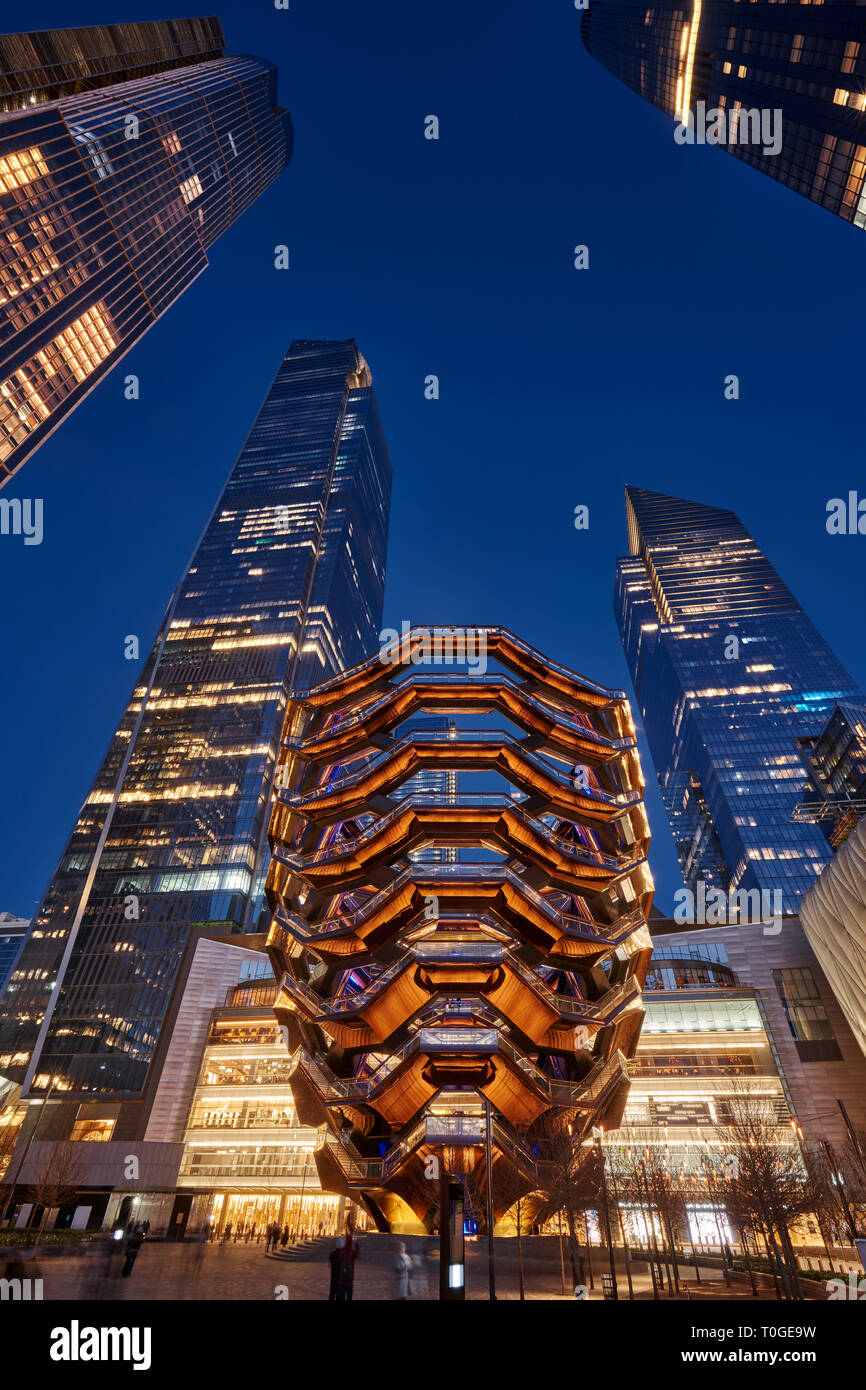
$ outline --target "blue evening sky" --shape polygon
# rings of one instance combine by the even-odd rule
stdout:
[[[137,669],[123,658],[123,636],[138,633],[144,651],[290,339],[355,336],[371,364],[394,467],[385,623],[504,624],[557,660],[631,692],[611,605],[615,557],[626,550],[623,490],[626,481],[736,510],[857,679],[866,683],[861,611],[865,538],[826,535],[826,500],[866,486],[863,459],[863,234],[715,148],[676,146],[671,122],[616,82],[584,52],[572,0],[440,0],[429,6],[398,0],[292,0],[288,13],[260,0],[228,0],[219,7],[231,52],[253,52],[279,63],[281,99],[296,121],[296,157],[284,177],[214,246],[209,269],[29,463],[3,495],[44,498],[45,538],[39,547],[0,537],[3,633],[0,690],[0,909],[30,915],[38,903],[134,682]],[[3,14],[7,30],[166,17],[171,6],[136,0],[67,4],[11,0]],[[681,880],[657,792],[649,793],[658,905],[667,909]],[[124,371],[141,376],[141,401],[123,400]],[[424,117],[434,113],[442,124],[438,144],[423,139]],[[274,244],[290,245],[292,269],[273,269]],[[739,374],[741,400],[723,399],[725,374]],[[590,246],[590,270],[573,269],[574,245]],[[424,400],[424,376],[440,376],[441,400]],[[590,506],[590,531],[574,530],[574,507]]]

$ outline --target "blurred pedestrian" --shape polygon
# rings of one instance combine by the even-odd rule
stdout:
[[[358,1244],[350,1230],[344,1237],[340,1251],[336,1296],[335,1301],[353,1301],[354,1267],[359,1251]]]
[[[404,1241],[398,1241],[394,1265],[394,1299],[400,1301],[408,1300],[411,1290],[411,1277],[412,1261],[406,1250]]]
[[[127,1235],[126,1243],[125,1262],[121,1272],[121,1277],[130,1277],[140,1250],[145,1238],[145,1234],[143,1228],[139,1226]]]

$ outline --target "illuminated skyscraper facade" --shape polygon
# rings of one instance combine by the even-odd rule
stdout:
[[[292,343],[181,582],[41,907],[0,1010],[0,1073],[44,1090],[49,1076],[71,1097],[137,1096],[145,1083],[182,952],[193,929],[222,929],[224,935],[257,930],[269,855],[266,835],[275,763],[290,689],[351,666],[376,648],[382,610],[391,470],[367,364],[353,341]]]
[[[617,561],[615,611],[684,878],[689,887],[781,891],[784,911],[792,911],[831,856],[830,845],[817,825],[791,822],[807,777],[800,741],[819,735],[837,701],[859,698],[856,685],[737,517],[731,512],[629,487],[626,496],[630,555]]]
[[[594,0],[582,16],[581,33],[588,52],[627,86],[680,122],[688,121],[688,112],[721,115],[714,139],[739,158],[858,227],[866,227],[866,18],[862,9],[852,4],[828,3],[819,5],[751,3],[730,0]],[[781,112],[780,145],[766,139],[772,112]],[[760,112],[767,112],[761,132]]]
[[[271,63],[249,56],[225,57],[222,30],[217,19],[190,19],[0,36],[0,294],[5,328],[0,366],[0,487],[207,266],[209,246],[283,171],[292,156],[292,120],[277,104],[277,71]]]

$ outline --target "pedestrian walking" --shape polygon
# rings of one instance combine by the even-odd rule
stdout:
[[[280,1242],[284,1250],[287,1245],[289,1237],[289,1230],[287,1224],[283,1229]]]
[[[394,1265],[394,1299],[398,1301],[408,1300],[411,1292],[411,1277],[412,1261],[406,1250],[404,1241],[398,1241]]]
[[[224,1229],[221,1244],[225,1244],[231,1241],[232,1233],[232,1223],[228,1222]]]
[[[130,1277],[138,1254],[145,1238],[143,1227],[137,1227],[128,1234],[126,1242],[126,1256],[124,1265],[121,1272],[121,1277]]]

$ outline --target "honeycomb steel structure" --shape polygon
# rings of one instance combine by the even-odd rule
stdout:
[[[516,1190],[538,1187],[538,1136],[552,1126],[580,1141],[593,1125],[617,1126],[629,1087],[626,1058],[634,1053],[643,1017],[641,990],[652,948],[646,922],[652,895],[643,784],[629,706],[623,693],[606,689],[547,660],[503,628],[469,629],[486,654],[484,674],[429,669],[430,633],[449,667],[459,629],[414,629],[354,669],[297,696],[287,711],[271,828],[272,862],[267,889],[273,917],[268,944],[280,985],[275,1011],[299,1057],[292,1084],[300,1120],[323,1128],[316,1160],[323,1187],[360,1200],[383,1230],[430,1230],[437,1216],[431,1171],[467,1172],[486,1184],[485,1130],[489,1117],[495,1220],[512,1204]],[[401,789],[417,772],[443,769],[474,782],[498,776],[505,790],[440,793]],[[447,729],[400,727],[420,711],[448,716]],[[431,862],[415,852],[432,846],[457,851],[457,862]],[[511,730],[479,726],[493,715]]]

